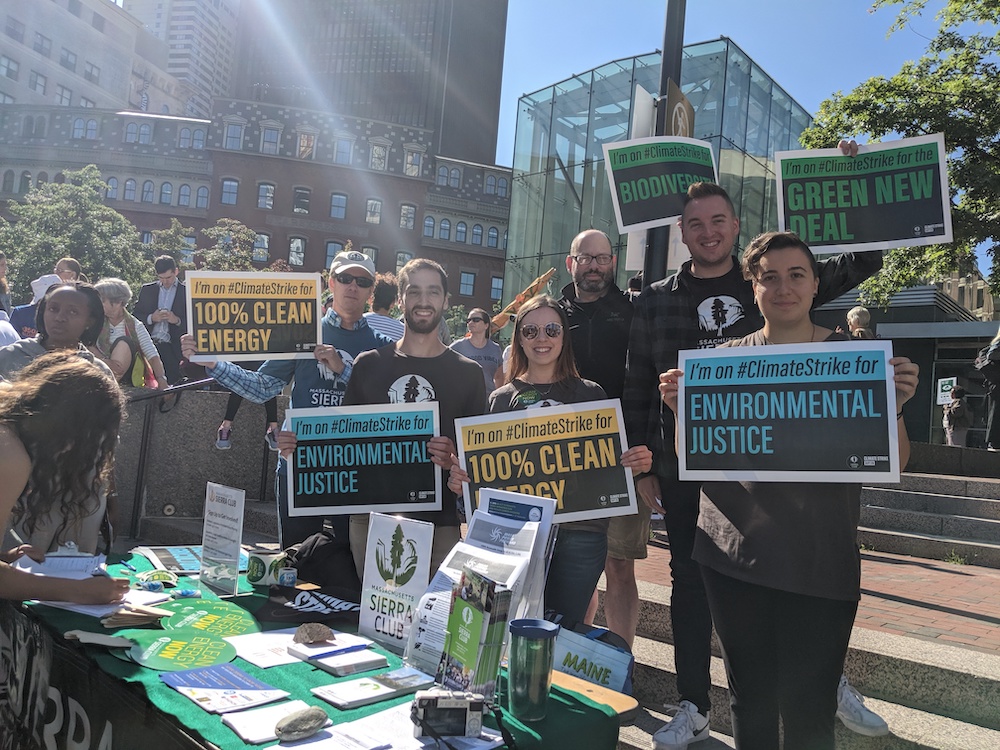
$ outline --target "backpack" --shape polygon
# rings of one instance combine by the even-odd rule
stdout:
[[[360,592],[361,584],[356,571],[349,543],[338,539],[332,531],[324,529],[287,550],[287,558],[291,566],[296,568],[299,579],[313,583],[323,587],[338,587],[349,591]]]

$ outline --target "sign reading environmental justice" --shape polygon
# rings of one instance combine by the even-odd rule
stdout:
[[[779,198],[778,205],[779,227],[796,233],[815,250],[830,253],[846,251],[879,250],[946,243],[953,240],[944,135],[937,134],[861,146],[856,157],[845,156],[837,149],[779,152],[775,154]]]
[[[706,141],[675,136],[658,136],[602,145],[619,232],[626,233],[669,224],[681,216],[688,185],[697,182],[718,182],[713,150]]]
[[[218,360],[233,361],[310,358],[321,337],[321,280],[318,274],[290,273],[207,272],[200,271],[187,273],[187,309],[189,332],[194,338],[199,354],[191,358],[193,362]]]
[[[384,513],[441,510],[441,469],[431,461],[427,448],[428,439],[440,434],[437,402],[286,410],[290,428],[297,436],[297,447],[290,458],[287,478],[290,516],[308,516],[365,513],[375,509]]]
[[[853,341],[679,351],[679,366],[684,372],[679,400],[677,450],[681,480],[699,481],[897,482],[900,474],[894,388],[891,373],[892,342]]]

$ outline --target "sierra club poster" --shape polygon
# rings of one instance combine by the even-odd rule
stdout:
[[[297,273],[237,272],[215,272],[199,271],[186,274],[188,331],[194,338],[199,354],[190,358],[194,362],[214,361],[250,361],[309,358],[321,338],[321,280],[318,274]]]
[[[658,136],[602,145],[619,231],[623,234],[669,224],[681,217],[688,185],[697,182],[718,182],[714,154],[710,144],[702,140],[673,136]]]
[[[680,382],[677,446],[681,481],[897,482],[900,474],[894,386],[889,376],[892,342],[860,341],[856,342],[795,344],[680,351],[678,367],[685,372]]]
[[[628,449],[619,399],[608,399],[577,404],[537,407],[506,413],[456,419],[456,436],[459,459],[472,481],[464,486],[464,495],[467,518],[479,506],[478,489],[486,487],[556,500],[555,523],[634,514],[638,512],[632,472],[620,464],[621,454]]]
[[[286,410],[286,417],[297,436],[297,447],[289,459],[287,480],[290,516],[322,516],[354,513],[434,511],[442,508],[442,480],[440,468],[431,461],[427,448],[428,439],[440,434],[438,405],[435,401],[415,404],[370,405]]]
[[[777,152],[775,156],[777,176],[779,227],[797,234],[816,251],[826,254],[950,243],[953,238],[944,135],[939,133],[884,143],[861,145],[857,157],[845,156],[837,149]]]

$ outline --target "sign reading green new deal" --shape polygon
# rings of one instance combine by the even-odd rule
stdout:
[[[775,154],[779,195],[779,227],[796,233],[815,250],[825,252],[875,250],[947,243],[953,241],[944,136],[939,134],[861,146],[856,157],[845,156],[837,149],[779,152]]]
[[[709,144],[701,140],[672,136],[645,138],[604,145],[605,166],[608,174],[619,231],[623,233],[661,226],[674,222],[682,214],[684,198],[689,185],[696,182],[717,182],[717,174],[713,152]]]
[[[364,513],[374,510],[389,512],[441,510],[441,469],[431,461],[427,448],[428,439],[440,434],[437,402],[286,410],[290,428],[297,436],[297,448],[288,460],[289,516],[308,516]]]
[[[695,481],[829,482],[838,483],[900,481],[895,396],[890,362],[892,342],[858,341],[741,347],[679,351],[679,366],[684,372],[679,400],[677,449],[680,479]]]

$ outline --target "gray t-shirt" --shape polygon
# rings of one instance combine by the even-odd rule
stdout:
[[[453,342],[449,348],[478,363],[483,371],[487,395],[494,390],[494,375],[502,361],[502,351],[497,343],[488,339],[484,347],[478,348],[472,343],[471,338],[467,337]]]

